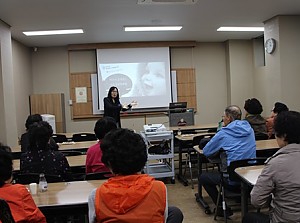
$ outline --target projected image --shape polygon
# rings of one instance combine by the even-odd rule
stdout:
[[[111,64],[104,64],[100,65],[100,70],[102,78],[102,86],[104,86],[104,90],[103,94],[106,95],[108,90],[111,86],[117,86],[119,89],[120,97],[140,97],[147,96],[166,95],[166,77],[165,66],[163,62],[150,62],[148,63],[133,63]]]
[[[97,64],[98,72],[97,77],[98,107],[102,111],[104,107],[102,98],[107,97],[108,91],[111,86],[115,86],[119,89],[119,93],[122,104],[128,104],[134,101],[138,103],[132,109],[142,109],[163,108],[168,107],[169,103],[171,100],[171,80],[169,51],[169,47],[152,47],[148,48],[101,49],[97,49]]]

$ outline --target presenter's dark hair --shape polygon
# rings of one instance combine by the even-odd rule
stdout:
[[[34,123],[42,121],[42,116],[39,114],[32,114],[34,115],[29,115],[27,118],[25,125],[26,129],[29,130],[30,125],[32,125]]]
[[[241,120],[242,112],[240,108],[238,106],[234,105],[229,105],[231,106],[226,107],[225,112],[226,115],[230,117],[232,121],[237,120]]]
[[[10,147],[6,146],[1,143],[0,144],[0,187],[1,187],[6,183],[4,182],[11,178],[13,169],[13,165],[11,151]]]
[[[283,111],[289,111],[289,108],[284,104],[280,102],[276,102],[274,105],[273,112],[277,114],[278,114]]]
[[[107,116],[98,120],[95,124],[94,130],[95,134],[98,139],[103,139],[106,134],[113,129],[116,129],[117,127],[115,119],[111,117]]]
[[[116,99],[119,99],[119,91],[117,87],[113,86],[111,87],[109,88],[111,89],[109,89],[107,97],[111,99],[112,97],[111,96],[111,92],[115,90],[117,90],[118,94],[117,92],[117,96]]]
[[[300,144],[300,113],[295,111],[283,111],[277,115],[274,121],[274,128],[276,137],[284,137],[285,141],[289,144],[293,143]]]
[[[48,148],[48,146],[49,140],[53,133],[52,127],[51,126],[48,122],[44,121],[40,121],[40,122],[32,124],[29,129],[29,142],[30,144],[29,149],[38,148],[43,149]]]
[[[110,167],[113,173],[123,175],[129,175],[134,174],[142,170],[147,160],[147,156],[146,145],[144,140],[140,134],[134,133],[132,130],[119,128],[110,131],[104,138],[101,145],[102,153],[103,151],[102,161],[106,166]]]
[[[263,112],[263,108],[259,100],[255,98],[250,98],[252,99],[248,99],[245,101],[244,108],[249,114],[258,115],[256,114],[261,114]]]

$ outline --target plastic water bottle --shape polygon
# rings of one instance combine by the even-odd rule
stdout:
[[[182,129],[178,128],[177,135],[180,136],[181,136],[181,130]]]
[[[39,183],[39,188],[40,192],[44,192],[47,191],[48,186],[45,175],[46,174],[42,173],[40,174]]]

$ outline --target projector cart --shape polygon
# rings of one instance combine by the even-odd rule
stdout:
[[[174,143],[173,132],[171,131],[157,131],[159,132],[155,132],[147,133],[143,132],[141,133],[144,138],[145,138],[146,142],[148,142],[152,144],[158,144],[165,140],[167,140],[168,143],[170,147],[170,152],[166,154],[149,154],[148,152],[148,160],[145,166],[144,171],[155,178],[160,178],[171,177],[171,181],[174,185],[175,181],[175,177],[174,158]]]

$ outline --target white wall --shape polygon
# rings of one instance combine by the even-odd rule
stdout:
[[[33,87],[32,80],[32,71],[31,54],[32,50],[30,48],[26,47],[13,39],[12,44],[13,66],[14,79],[15,93],[16,106],[17,114],[16,118],[17,122],[17,131],[19,136],[25,132],[25,121],[30,113],[29,99],[29,95],[32,94]]]

